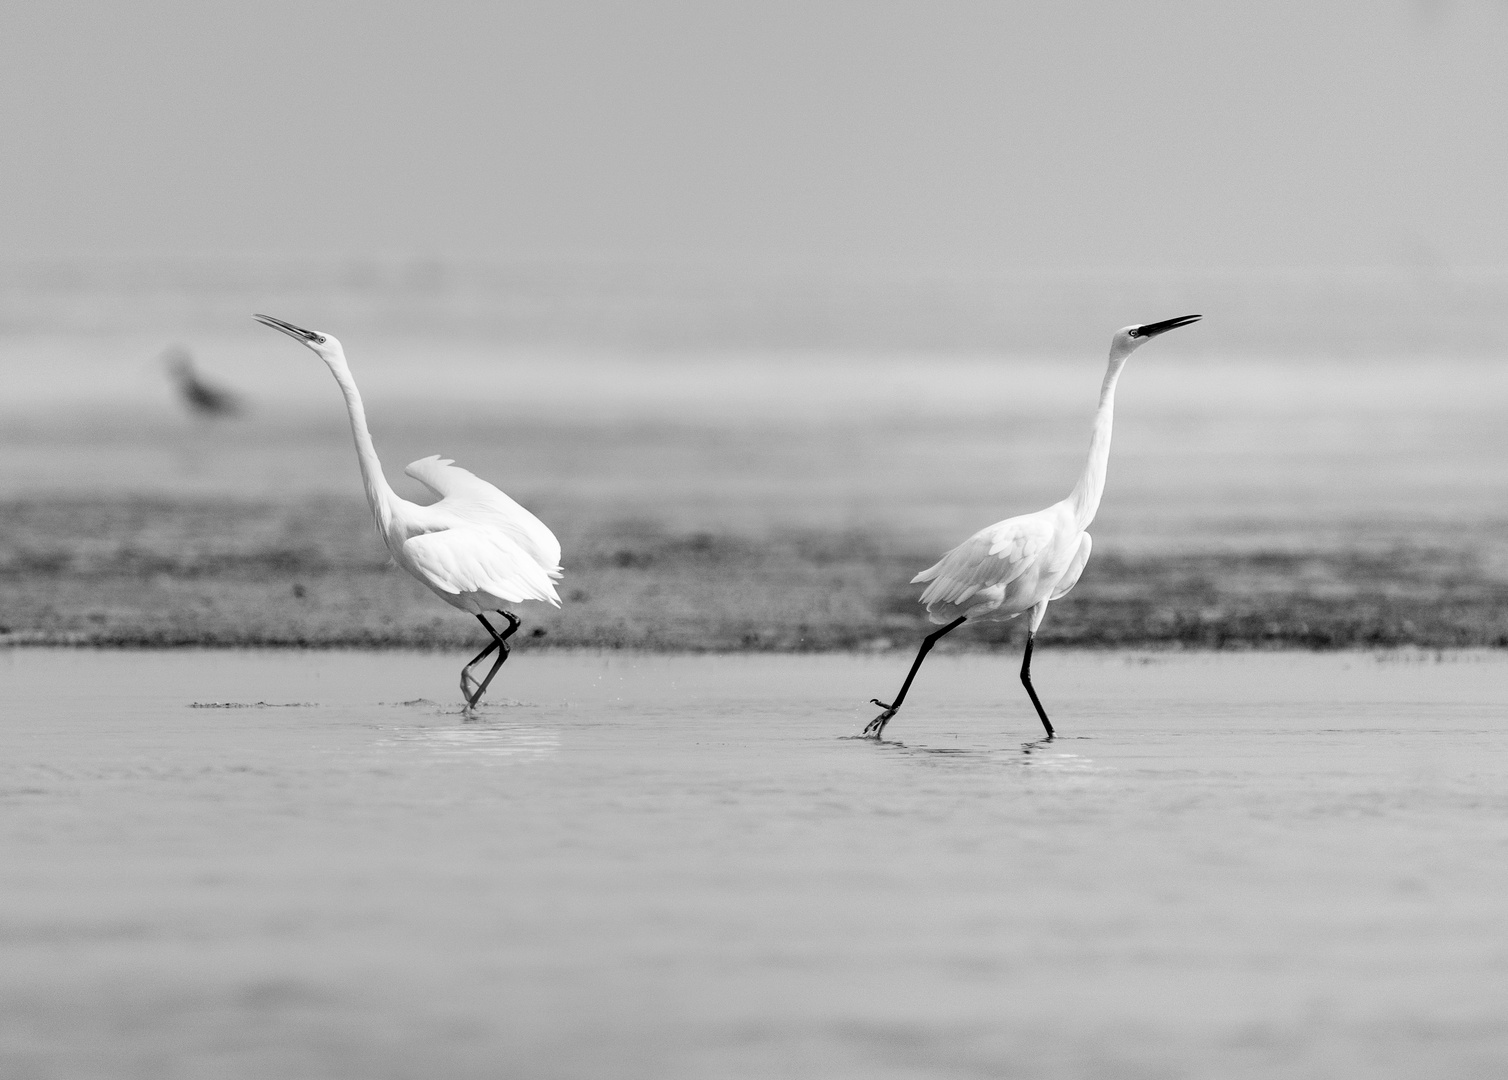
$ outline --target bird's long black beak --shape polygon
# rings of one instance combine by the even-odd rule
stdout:
[[[273,317],[261,314],[255,314],[254,318],[264,325],[282,332],[303,342],[314,340],[319,336],[316,332],[303,329]]]
[[[1200,315],[1188,315],[1154,323],[1141,325],[1131,332],[1132,337],[1151,338],[1171,330],[1199,321],[1203,317]]]

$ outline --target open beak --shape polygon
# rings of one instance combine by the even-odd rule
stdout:
[[[264,325],[280,331],[302,342],[312,341],[318,337],[317,333],[303,329],[273,317],[257,313],[254,318]]]
[[[1141,325],[1131,332],[1132,337],[1151,338],[1172,330],[1200,320],[1203,316],[1197,315],[1188,315],[1150,324]]]

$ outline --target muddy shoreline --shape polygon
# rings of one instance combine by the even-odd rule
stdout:
[[[0,646],[464,648],[478,640],[479,628],[390,565],[360,502],[328,498],[281,503],[180,499],[13,500],[0,506]],[[1508,648],[1508,586],[1485,526],[1430,537],[1356,533],[1353,539],[1315,547],[1243,545],[1238,537],[1161,555],[1144,544],[1123,554],[1104,543],[1074,593],[1053,605],[1041,632],[1042,644],[1091,648]],[[926,625],[908,579],[940,554],[911,537],[853,529],[685,530],[650,520],[598,520],[577,516],[557,525],[566,552],[561,611],[525,605],[520,645],[675,652],[792,652],[909,650]],[[948,651],[1010,647],[1022,634],[1015,622],[970,628],[945,642]]]

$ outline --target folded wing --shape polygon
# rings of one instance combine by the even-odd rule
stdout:
[[[1009,582],[1020,576],[1048,546],[1055,534],[1052,524],[1037,515],[1026,515],[997,523],[980,531],[949,552],[936,564],[913,578],[913,583],[930,582],[919,599],[929,607],[940,603],[963,604],[981,590]]]
[[[1089,533],[1085,532],[1081,536],[1080,544],[1068,568],[1055,586],[1049,600],[1056,600],[1067,594],[1077,583],[1088,561],[1092,547],[1092,540]]]

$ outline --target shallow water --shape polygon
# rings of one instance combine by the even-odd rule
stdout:
[[[882,745],[852,738],[904,672],[903,656],[653,657],[521,652],[498,679],[493,703],[469,721],[454,708],[457,657],[409,654],[14,651],[0,656],[0,867],[0,1074],[12,1077],[1353,1077],[1490,1076],[1508,1064],[1508,782],[1508,658],[1496,656],[1038,654],[1036,680],[1064,738],[1043,744],[1009,657],[933,657]]]

